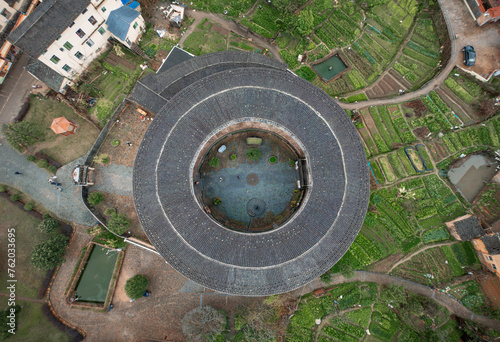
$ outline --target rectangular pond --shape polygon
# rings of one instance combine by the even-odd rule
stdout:
[[[88,259],[76,287],[76,295],[79,301],[102,303],[105,302],[109,286],[115,267],[119,252],[114,250],[97,245],[93,245]]]
[[[343,61],[337,53],[331,57],[317,64],[313,64],[312,67],[325,82],[327,82],[332,79],[341,72],[347,69],[347,65]]]

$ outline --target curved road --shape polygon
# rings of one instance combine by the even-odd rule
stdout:
[[[436,300],[440,304],[444,306],[449,310],[451,314],[470,320],[488,327],[495,330],[500,331],[500,321],[485,316],[477,315],[453,298],[445,294],[426,286],[410,281],[384,274],[365,271],[355,271],[351,278],[346,278],[340,274],[333,274],[332,277],[331,285],[356,281],[367,282],[372,282],[385,285],[394,285],[403,286],[407,291]],[[319,278],[310,283],[305,286],[310,288],[303,287],[293,292],[295,296],[307,293],[319,288],[325,287],[325,285]]]

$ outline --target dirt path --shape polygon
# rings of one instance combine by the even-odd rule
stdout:
[[[475,314],[452,297],[423,285],[415,283],[410,281],[385,274],[363,271],[355,271],[353,276],[348,279],[340,274],[334,274],[330,283],[332,285],[357,281],[366,282],[373,282],[385,285],[394,285],[403,286],[407,291],[436,300],[440,304],[444,306],[449,310],[451,314],[479,323],[495,330],[500,331],[500,321],[488,317]],[[291,293],[298,296],[301,293],[305,294],[314,290],[326,286],[321,280],[317,279],[312,282],[298,289]]]
[[[45,300],[41,299],[36,299],[24,297],[18,296],[16,294],[16,300],[26,301],[30,302],[43,303],[41,304],[45,303]],[[9,294],[1,293],[0,292],[0,296],[8,297],[10,296]]]
[[[189,9],[187,11],[187,15],[193,17],[195,20],[192,25],[188,28],[179,41],[178,44],[182,47],[185,40],[194,30],[199,23],[205,18],[206,18],[216,23],[220,26],[239,35],[252,39],[252,41],[261,46],[268,49],[270,51],[274,58],[282,62],[283,62],[278,50],[276,47],[263,38],[253,33],[247,29],[242,27],[234,21],[226,20],[212,13],[208,13]]]

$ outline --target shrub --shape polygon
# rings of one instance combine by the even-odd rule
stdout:
[[[213,204],[216,205],[220,204],[222,201],[219,197],[215,197],[213,201]]]
[[[52,269],[60,265],[64,262],[64,256],[66,249],[68,245],[68,237],[61,234],[57,234],[50,237],[49,239],[38,244],[34,248],[31,256],[31,260],[34,266],[40,269]]]
[[[52,174],[56,174],[57,170],[57,167],[53,165],[49,165],[47,168],[49,172],[54,173]]]
[[[142,275],[137,274],[133,277],[128,279],[126,282],[125,287],[125,291],[128,297],[132,299],[137,299],[143,296],[146,291],[149,282],[148,278]]]
[[[31,162],[35,162],[36,161],[36,157],[32,155],[28,155],[27,158],[27,160]]]
[[[130,221],[127,217],[123,215],[118,213],[114,213],[108,221],[108,229],[116,234],[121,235],[128,229],[130,225]]]
[[[273,157],[270,157],[269,161],[272,163],[276,163],[277,159],[275,156],[271,156]]]
[[[332,275],[328,272],[324,273],[324,274],[320,276],[321,281],[326,284],[329,284],[330,283],[332,279]]]
[[[39,168],[46,168],[48,165],[48,161],[45,159],[41,159],[36,162],[36,163]]]
[[[246,155],[249,160],[256,161],[261,158],[261,153],[259,148],[252,148],[248,150],[247,149]]]
[[[44,218],[44,220],[39,224],[38,228],[43,232],[48,234],[54,232],[59,226],[59,222],[55,219],[51,217],[47,217],[49,218]]]
[[[108,155],[104,154],[102,154],[95,156],[93,159],[93,161],[99,164],[105,164],[109,163],[110,160]]]
[[[118,139],[114,139],[111,143],[111,145],[115,147],[119,145],[120,145],[120,140]]]
[[[101,203],[104,199],[104,197],[102,193],[98,192],[92,192],[88,197],[88,201],[91,206],[96,206]]]
[[[116,213],[116,210],[113,208],[107,208],[104,212],[105,215],[108,216],[112,215]]]
[[[6,192],[7,190],[7,186],[6,186],[2,184],[1,186],[0,184],[0,192]]]
[[[235,160],[237,157],[237,155],[233,153],[233,154],[230,155],[230,159],[233,160]]]
[[[316,73],[310,68],[306,66],[303,66],[295,72],[300,77],[310,82],[314,80],[316,77]]]
[[[20,194],[12,194],[10,197],[11,201],[15,202],[19,200],[20,198]]]
[[[34,209],[34,203],[30,202],[28,203],[26,203],[24,207],[25,212],[26,211],[30,211]]]
[[[215,167],[213,168],[218,167],[219,163],[219,158],[215,157],[214,157],[209,160],[209,166],[213,167]]]
[[[185,315],[182,320],[182,327],[183,333],[189,337],[189,340],[213,340],[214,337],[220,334],[225,328],[227,323],[227,319],[224,313],[209,306],[199,307],[192,310]]]

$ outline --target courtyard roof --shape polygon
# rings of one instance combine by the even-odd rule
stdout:
[[[206,287],[225,293],[248,296],[261,296],[290,291],[306,284],[330,269],[347,251],[361,228],[369,201],[369,176],[366,157],[360,138],[353,124],[332,98],[315,86],[290,72],[279,69],[283,64],[252,53],[221,52],[207,57],[198,57],[183,63],[176,68],[145,81],[156,95],[168,100],[168,104],[158,111],[141,144],[134,165],[133,193],[136,210],[143,229],[156,249],[171,266],[190,279]],[[240,122],[273,125],[287,131],[300,144],[305,152],[310,171],[310,184],[300,208],[284,225],[268,232],[249,234],[227,229],[213,219],[202,209],[193,192],[194,160],[205,142],[225,127]],[[268,67],[243,66],[253,59]],[[201,65],[208,65],[206,73]]]
[[[196,57],[194,55],[182,49],[177,46],[174,46],[171,50],[167,57],[166,57],[157,73],[162,73],[173,67],[194,57]]]
[[[499,255],[500,253],[500,233],[495,233],[497,234],[484,236],[481,239],[487,251],[490,255]]]
[[[465,218],[461,220],[453,222],[457,233],[463,241],[466,241],[485,235],[485,231],[481,226],[478,218],[474,216],[470,215]]]

